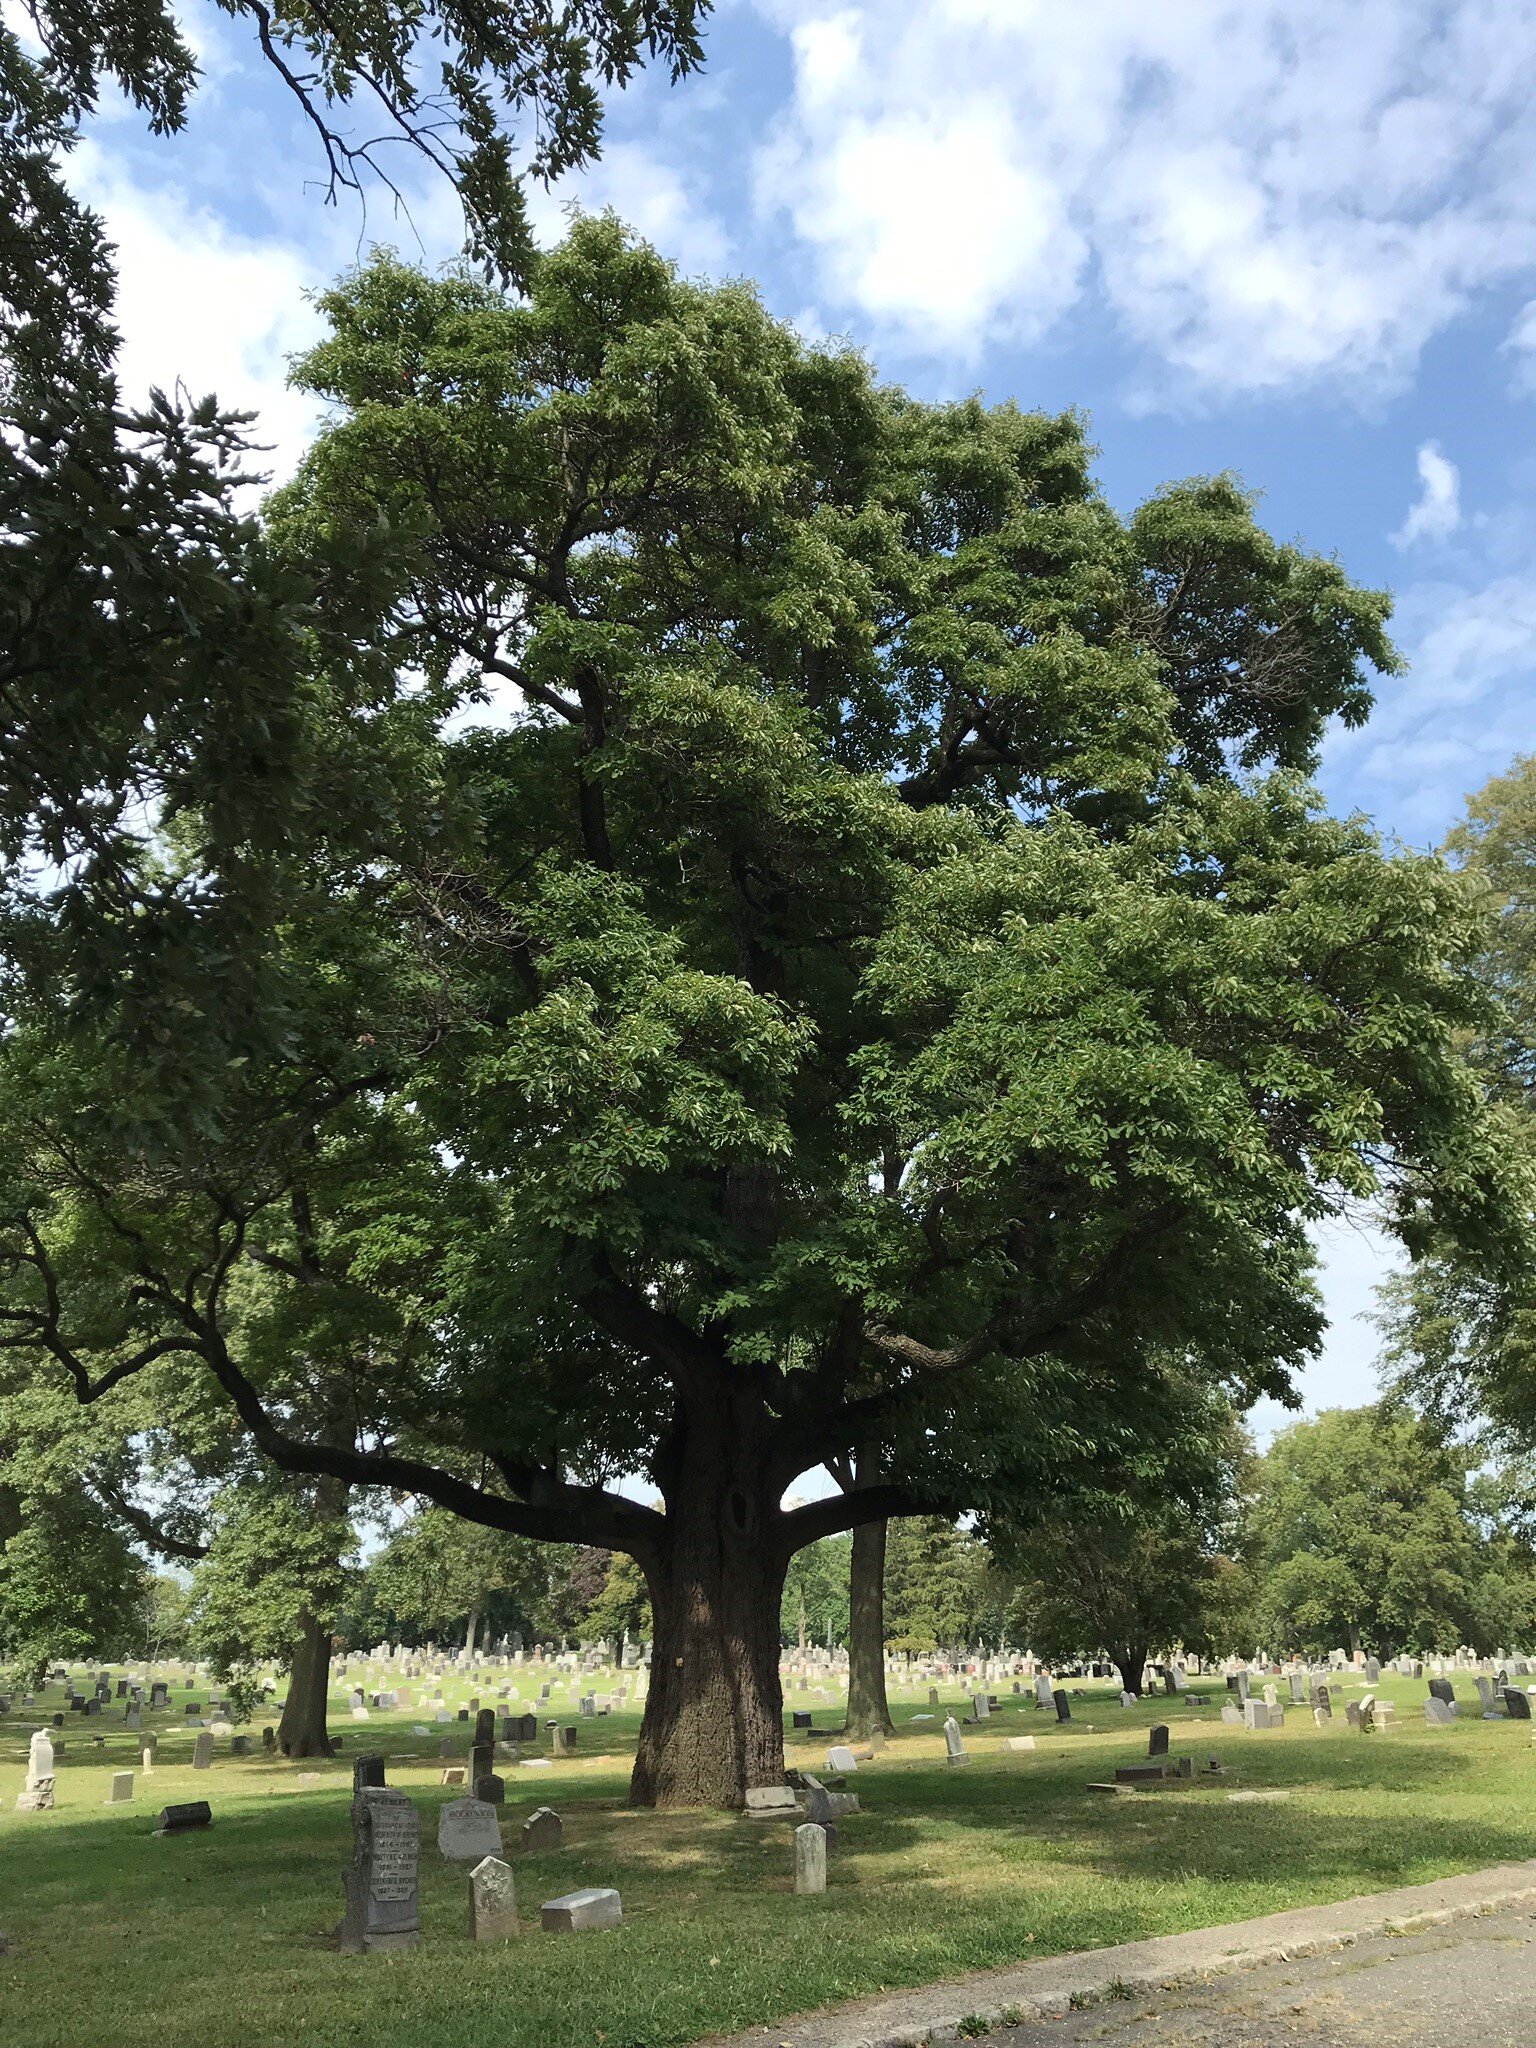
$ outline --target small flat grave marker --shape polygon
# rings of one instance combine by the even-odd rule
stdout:
[[[622,1920],[621,1900],[617,1889],[592,1888],[574,1892],[544,1903],[541,1908],[541,1926],[545,1932],[596,1931],[620,1926]]]

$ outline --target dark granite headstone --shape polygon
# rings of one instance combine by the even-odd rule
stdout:
[[[795,1730],[810,1730],[813,1725],[813,1716],[811,1712],[802,1710],[792,1710],[792,1725]]]
[[[1454,1689],[1450,1681],[1443,1678],[1431,1678],[1428,1683],[1429,1694],[1449,1705],[1456,1705]]]
[[[354,1760],[353,1783],[354,1796],[367,1789],[380,1789],[386,1786],[386,1758],[381,1754],[371,1753],[357,1756]]]
[[[484,1772],[471,1779],[473,1796],[485,1803],[497,1806],[505,1804],[505,1782],[501,1776],[492,1772]]]
[[[1070,1702],[1066,1692],[1058,1688],[1054,1693],[1054,1701],[1058,1722],[1064,1723],[1071,1720]]]
[[[155,1830],[155,1834],[166,1835],[203,1828],[211,1825],[211,1809],[208,1801],[194,1801],[165,1806],[162,1810]]]
[[[1167,1757],[1169,1750],[1169,1728],[1164,1724],[1156,1724],[1149,1731],[1148,1757],[1152,1758]]]
[[[1531,1721],[1531,1711],[1529,1699],[1525,1692],[1512,1688],[1506,1688],[1502,1696],[1506,1712],[1510,1719],[1525,1721]]]
[[[483,1747],[489,1748],[494,1745],[496,1716],[493,1708],[481,1708],[476,1715],[473,1741],[476,1748]]]

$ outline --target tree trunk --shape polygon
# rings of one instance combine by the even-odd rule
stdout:
[[[287,1694],[279,1725],[277,1740],[282,1755],[302,1758],[332,1755],[327,1729],[327,1701],[329,1674],[330,1636],[328,1625],[306,1611],[299,1616],[299,1634],[292,1653]]]
[[[747,1788],[784,1782],[782,1703],[778,1670],[780,1610],[787,1559],[781,1550],[777,1492],[765,1480],[758,1448],[762,1412],[752,1399],[725,1393],[701,1403],[686,1419],[665,1493],[665,1531],[659,1552],[641,1560],[649,1585],[655,1627],[650,1682],[631,1782],[632,1805],[743,1807]]]
[[[850,1573],[850,1638],[849,1687],[845,1734],[865,1741],[874,1734],[895,1732],[888,1709],[884,1662],[883,1580],[885,1564],[887,1524],[874,1521],[857,1525],[853,1531]]]
[[[1134,1645],[1123,1648],[1114,1655],[1121,1673],[1123,1689],[1139,1698],[1143,1695],[1143,1675],[1150,1652],[1148,1645]]]
[[[466,1657],[473,1657],[480,1620],[480,1612],[477,1607],[470,1611],[468,1619],[464,1647]]]

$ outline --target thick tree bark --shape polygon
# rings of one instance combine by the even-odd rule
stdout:
[[[853,1532],[850,1571],[850,1645],[849,1688],[845,1734],[866,1741],[873,1733],[894,1733],[888,1707],[885,1678],[883,1589],[887,1528],[885,1521],[873,1521],[856,1526]]]
[[[761,1412],[755,1400],[725,1396],[700,1401],[682,1425],[657,1553],[643,1559],[654,1616],[653,1660],[629,1797],[634,1805],[742,1807],[747,1788],[784,1781],[782,1702],[778,1669],[780,1608],[786,1559],[776,1487],[768,1480],[759,1448]]]
[[[475,1651],[480,1619],[480,1610],[474,1607],[468,1617],[464,1648],[466,1655],[472,1657]]]
[[[1139,1698],[1143,1693],[1143,1675],[1150,1652],[1149,1645],[1144,1644],[1124,1646],[1113,1654],[1121,1673],[1123,1689]]]
[[[330,1649],[330,1626],[306,1611],[299,1618],[299,1632],[292,1655],[287,1693],[276,1740],[283,1755],[291,1757],[329,1756],[333,1753],[327,1730],[327,1703]]]

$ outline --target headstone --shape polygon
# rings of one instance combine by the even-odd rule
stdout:
[[[959,1725],[952,1714],[943,1723],[943,1731],[946,1744],[947,1762],[952,1765],[967,1765],[970,1760],[964,1746]]]
[[[816,1894],[826,1890],[827,1855],[827,1835],[824,1827],[813,1822],[807,1822],[795,1828],[795,1890],[797,1894]]]
[[[133,1771],[113,1772],[107,1805],[132,1802],[134,1791]]]
[[[16,1807],[17,1812],[49,1811],[54,1805],[55,1747],[46,1730],[39,1729],[30,1737],[27,1772],[23,1791],[17,1796]]]
[[[1511,1720],[1531,1721],[1530,1701],[1527,1694],[1514,1688],[1506,1688],[1502,1696],[1506,1713]]]
[[[826,1769],[832,1774],[851,1774],[857,1771],[857,1761],[851,1748],[836,1744],[827,1753]]]
[[[1221,1719],[1226,1725],[1240,1726],[1244,1725],[1244,1712],[1235,1702],[1229,1700],[1221,1708]]]
[[[1439,1677],[1428,1680],[1428,1691],[1431,1696],[1449,1707],[1454,1715],[1457,1705],[1453,1686],[1449,1680]]]
[[[745,1798],[747,1814],[751,1817],[778,1817],[796,1810],[795,1792],[786,1782],[746,1788]]]
[[[522,1851],[526,1854],[542,1854],[561,1850],[563,1846],[563,1824],[557,1813],[545,1805],[537,1809],[524,1821],[520,1833]]]
[[[1169,1752],[1169,1728],[1164,1724],[1155,1724],[1149,1732],[1148,1757],[1153,1758],[1166,1757]]]
[[[1325,1684],[1319,1684],[1316,1690],[1314,1718],[1322,1721],[1330,1720],[1332,1716],[1331,1693],[1330,1688]]]
[[[472,1796],[445,1804],[440,1810],[438,1824],[438,1848],[446,1860],[476,1863],[487,1855],[498,1856],[502,1847],[495,1807]]]
[[[509,1865],[498,1857],[488,1855],[471,1870],[469,1881],[469,1920],[470,1938],[475,1941],[505,1940],[519,1933],[514,1876]]]
[[[1034,1736],[1018,1736],[1007,1738],[1006,1747],[1013,1752],[1020,1752],[1033,1751],[1036,1747],[1036,1742]]]
[[[614,1889],[594,1888],[575,1892],[544,1903],[541,1908],[541,1927],[545,1932],[592,1931],[619,1926],[622,1920],[620,1894]]]
[[[1442,1726],[1451,1725],[1456,1718],[1454,1706],[1447,1703],[1437,1695],[1432,1695],[1423,1702],[1424,1718],[1429,1725]]]
[[[1064,1723],[1070,1721],[1071,1717],[1070,1704],[1067,1693],[1062,1689],[1057,1689],[1054,1694],[1054,1702],[1058,1723]]]
[[[380,1789],[386,1786],[386,1758],[381,1754],[371,1753],[357,1756],[354,1760],[353,1773],[353,1795],[368,1789]]]
[[[154,1832],[158,1835],[169,1835],[204,1828],[211,1825],[211,1809],[207,1801],[196,1801],[168,1805],[162,1809]]]
[[[411,1800],[402,1791],[369,1786],[353,1795],[352,1812],[354,1834],[352,1859],[344,1874],[346,1906],[337,1941],[342,1950],[353,1953],[413,1947],[419,1938],[419,1817]]]
[[[157,1737],[152,1733],[144,1738],[141,1750],[141,1769],[147,1773],[153,1770],[157,1755]]]
[[[206,1730],[198,1733],[195,1739],[192,1766],[193,1770],[202,1771],[210,1768],[213,1754],[214,1737],[211,1732]]]

